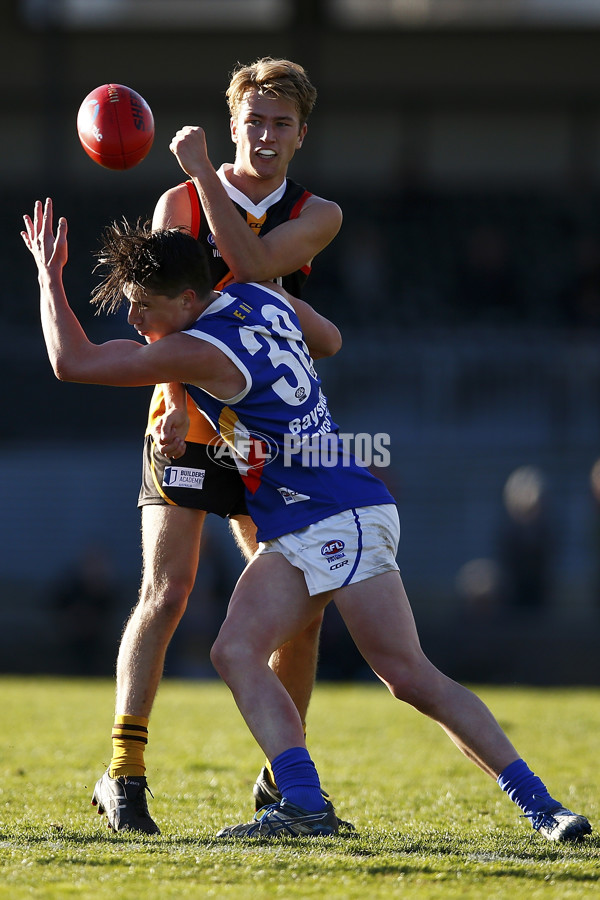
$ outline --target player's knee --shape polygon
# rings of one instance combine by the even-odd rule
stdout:
[[[210,656],[211,662],[220,677],[228,684],[230,680],[231,671],[235,671],[236,661],[238,660],[233,643],[228,641],[220,633],[211,647]]]
[[[414,688],[408,677],[402,674],[395,674],[385,680],[386,685],[394,698],[400,700],[414,706],[415,693]]]
[[[187,606],[187,601],[193,585],[189,585],[186,581],[178,579],[170,579],[163,583],[151,581],[144,584],[141,591],[140,600],[145,616],[160,617],[172,622],[177,623],[183,615]]]
[[[381,676],[393,697],[412,706],[419,711],[427,714],[432,706],[434,691],[430,675],[433,668],[427,660],[423,659],[392,666]]]
[[[225,673],[224,658],[221,649],[221,645],[217,637],[211,648],[209,654],[210,660],[218,675],[227,683],[227,679]]]
[[[245,678],[245,673],[258,662],[259,654],[250,645],[244,634],[238,634],[224,625],[213,643],[210,653],[210,659],[217,672],[226,683],[230,684],[232,679],[239,675]]]

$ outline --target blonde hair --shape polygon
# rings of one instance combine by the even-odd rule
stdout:
[[[291,101],[297,110],[301,126],[305,123],[316,102],[317,93],[303,67],[287,59],[274,59],[270,57],[264,57],[249,65],[240,65],[233,71],[226,96],[231,115],[236,116],[246,94],[254,88],[264,95],[280,98]]]

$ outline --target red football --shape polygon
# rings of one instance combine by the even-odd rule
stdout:
[[[124,170],[132,168],[144,159],[152,146],[154,135],[154,119],[150,108],[144,99],[136,92],[128,87],[118,84],[105,84],[90,92],[80,106],[77,118],[77,130],[82,146],[90,158],[105,168],[116,170]]]

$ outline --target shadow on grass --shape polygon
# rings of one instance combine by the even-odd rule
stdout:
[[[335,837],[318,838],[270,838],[218,839],[201,831],[180,833],[175,830],[156,836],[113,832],[108,829],[87,830],[54,825],[42,827],[16,827],[0,829],[0,847],[13,849],[38,847],[67,850],[71,848],[95,848],[100,852],[113,849],[134,850],[152,854],[169,853],[176,849],[193,851],[199,849],[233,855],[240,853],[290,850],[337,856],[341,860],[365,861],[365,872],[399,875],[418,871],[424,874],[438,872],[439,868],[423,861],[423,857],[434,857],[445,865],[451,863],[490,875],[507,875],[544,879],[548,877],[547,863],[557,863],[563,870],[552,870],[554,880],[598,881],[598,872],[587,873],[571,871],[573,866],[597,860],[600,849],[600,837],[595,835],[575,844],[546,844],[534,835],[526,838],[508,839],[502,834],[485,834],[481,839],[431,831],[418,836],[395,832],[343,832]],[[91,857],[87,862],[91,865],[104,865],[106,860]],[[535,870],[542,863],[545,869]],[[284,861],[278,856],[278,865]]]

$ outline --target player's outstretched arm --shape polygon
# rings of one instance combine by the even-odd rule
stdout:
[[[41,201],[36,201],[33,216],[24,215],[25,230],[21,231],[21,235],[37,266],[40,289],[40,308],[42,329],[50,361],[56,376],[62,380],[65,376],[65,366],[68,362],[68,358],[84,352],[89,342],[77,319],[69,306],[63,286],[62,272],[68,258],[67,223],[66,218],[60,218],[55,236],[53,229],[53,213],[52,200],[48,198],[43,207]]]
[[[63,284],[62,272],[68,258],[67,223],[65,218],[59,219],[56,236],[53,227],[53,202],[48,198],[44,206],[37,200],[32,217],[24,215],[25,228],[21,234],[36,263],[40,288],[40,311],[43,334],[52,368],[57,378],[66,381],[114,385],[146,385],[155,383],[154,372],[160,382],[163,375],[184,381],[176,366],[171,366],[168,352],[155,353],[152,357],[148,352],[151,346],[128,340],[111,341],[98,345],[90,342],[68,302]],[[183,335],[171,335],[174,340]]]

